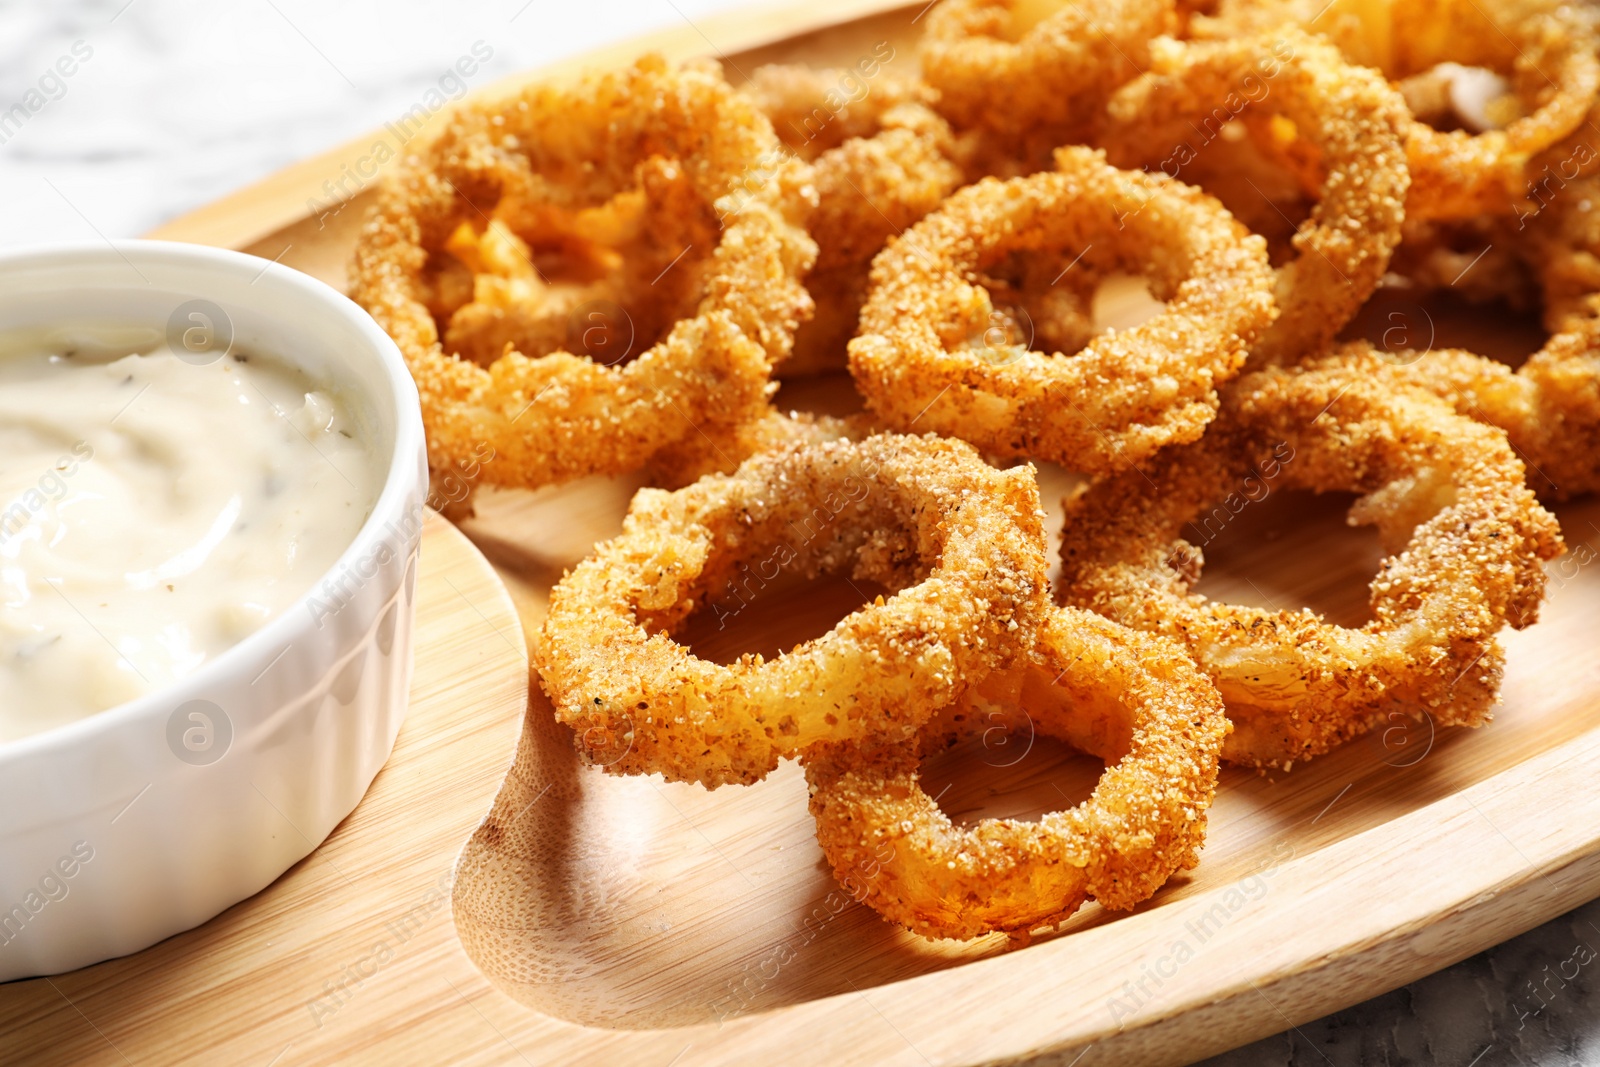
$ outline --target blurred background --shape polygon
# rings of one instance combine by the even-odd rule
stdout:
[[[742,0],[496,0],[467,4],[438,0],[331,3],[314,0],[0,0],[0,245],[52,240],[135,237],[166,220],[390,121],[420,101],[463,55],[489,55],[465,86],[474,89],[515,71],[739,5]]]
[[[57,240],[135,237],[170,219],[395,119],[436,90],[455,96],[512,73],[656,29],[681,26],[751,0],[489,0],[471,5],[434,0],[331,3],[314,0],[51,0],[0,0],[0,247]],[[1582,946],[1600,947],[1600,903],[1592,903],[1497,948],[1407,987],[1220,1057],[1213,1067],[1297,1067],[1314,1064],[1580,1067],[1600,1063],[1600,968],[1584,968],[1572,979],[1551,984],[1548,974]],[[460,57],[473,56],[479,69],[467,79],[450,73]]]

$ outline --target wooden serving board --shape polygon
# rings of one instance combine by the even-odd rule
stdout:
[[[207,926],[135,957],[53,980],[0,987],[0,1061],[93,1063],[140,1062],[662,1064],[1186,1064],[1319,1016],[1446,966],[1600,894],[1600,797],[1592,769],[1600,756],[1600,501],[1558,509],[1573,554],[1554,565],[1544,622],[1506,637],[1510,664],[1498,719],[1478,732],[1402,722],[1284,775],[1225,771],[1201,865],[1131,914],[1114,916],[1093,906],[1023,950],[997,937],[969,944],[923,943],[847,900],[820,859],[795,766],[754,787],[705,790],[583,769],[535,686],[511,772],[484,822],[493,778],[512,757],[506,708],[464,684],[409,720],[396,756],[345,828],[278,885]],[[1340,623],[1360,623],[1381,554],[1372,531],[1344,526],[1346,499],[1277,495],[1245,512],[1208,551],[1203,592],[1245,603],[1315,606]],[[762,62],[793,59],[847,66],[887,39],[907,66],[921,10],[872,0],[813,0],[803,6],[710,19],[539,73],[559,76],[659,49],[672,57],[716,53],[736,79]],[[535,493],[487,493],[464,530],[495,565],[530,636],[539,628],[551,583],[618,527],[633,483],[597,480]],[[324,180],[371,147],[374,134],[162,228],[156,236],[238,247],[339,284],[370,189],[333,215],[307,213]],[[1012,738],[934,762],[927,774],[945,809],[958,817],[1040,814],[1086,795],[1100,767],[1040,739]],[[687,638],[703,657],[775,652],[824,631],[860,602],[846,582],[766,590],[726,632],[704,625]],[[385,937],[385,922],[418,905],[466,841],[451,913],[441,909],[402,953],[330,1012],[313,1000]],[[786,383],[779,402],[805,408],[839,402],[840,383]],[[509,620],[484,608],[493,636],[454,645],[470,655],[512,632]],[[1072,476],[1044,469],[1044,498],[1054,506]],[[343,843],[349,827],[368,829],[362,850]],[[272,920],[283,906],[296,908],[293,924]]]

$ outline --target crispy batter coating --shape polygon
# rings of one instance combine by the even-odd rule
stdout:
[[[1534,304],[1542,294],[1544,325],[1552,334],[1542,348],[1515,369],[1464,350],[1434,350],[1393,355],[1405,379],[1446,399],[1459,413],[1502,428],[1527,466],[1529,484],[1543,500],[1561,500],[1600,489],[1600,257],[1600,180],[1580,178],[1545,189],[1542,200],[1530,199],[1521,218],[1490,218],[1471,225],[1480,236],[1458,252],[1436,252],[1424,265],[1439,265],[1439,276],[1424,268],[1409,277],[1477,297],[1498,297],[1518,306]],[[1451,224],[1457,231],[1468,224]]]
[[[1518,0],[1452,0],[1448,3],[1397,5],[1397,40],[1407,40],[1417,51],[1458,62],[1507,70],[1523,113],[1502,128],[1475,133],[1461,129],[1439,131],[1423,122],[1412,123],[1407,150],[1415,187],[1407,209],[1418,217],[1468,218],[1483,213],[1504,213],[1524,192],[1528,159],[1574,131],[1595,103],[1600,86],[1600,66],[1592,27],[1571,6]]]
[[[927,938],[970,938],[994,931],[1027,932],[1069,917],[1087,898],[1123,911],[1150,897],[1175,871],[1195,867],[1217,781],[1218,758],[1228,727],[1219,694],[1176,643],[1070,608],[1061,608],[1042,622],[1033,651],[970,689],[912,739],[898,744],[831,744],[818,747],[805,759],[819,841],[839,881],[882,915]],[[986,819],[970,829],[956,826],[919,784],[922,758],[971,734],[1011,725],[1015,719],[1107,761],[1107,769],[1088,801],[1034,821]]]
[[[1298,256],[1293,240],[1321,197],[1313,182],[1310,187],[1278,159],[1271,144],[1259,145],[1247,130],[1247,122],[1222,125],[1217,136],[1184,165],[1176,166],[1176,160],[1146,165],[1152,170],[1159,169],[1211,195],[1252,232],[1266,239],[1270,263],[1278,269]]]
[[[1303,369],[1259,371],[1234,384],[1217,425],[1199,443],[1162,455],[1149,469],[1104,480],[1069,502],[1060,591],[1063,601],[1181,641],[1217,684],[1235,728],[1223,758],[1242,763],[1285,766],[1322,753],[1378,723],[1387,712],[1425,713],[1441,724],[1481,725],[1497,698],[1504,656],[1495,634],[1507,623],[1519,629],[1535,622],[1546,579],[1541,564],[1562,551],[1558,526],[1523,484],[1523,467],[1500,431],[1464,418],[1405,380],[1372,352],[1355,347],[1309,363]],[[1204,564],[1201,549],[1188,538],[1215,536],[1248,501],[1289,487],[1362,493],[1351,511],[1351,522],[1376,525],[1389,555],[1372,584],[1372,621],[1357,630],[1334,626],[1312,610],[1274,611],[1215,602],[1189,591]]]
[[[817,261],[805,281],[817,308],[814,318],[798,327],[792,355],[779,368],[785,376],[841,370],[846,366],[845,345],[855,332],[872,259],[888,240],[920,219],[963,183],[953,135],[947,122],[928,106],[933,94],[917,80],[880,73],[869,82],[852,72],[795,65],[769,65],[756,69],[744,89],[768,116],[785,144],[812,163],[819,204],[807,227],[819,246]]]
[[[1527,467],[1527,481],[1542,500],[1564,500],[1583,493],[1600,491],[1600,316],[1600,298],[1591,298],[1588,318],[1571,317],[1566,327],[1517,369],[1464,350],[1434,350],[1422,354],[1402,353],[1388,357],[1401,365],[1397,372],[1405,381],[1439,395],[1463,415],[1504,430],[1517,453]]]
[[[1333,46],[1288,26],[1279,32],[1227,41],[1183,43],[1168,39],[1151,46],[1151,70],[1119,91],[1108,106],[1110,123],[1102,135],[1110,160],[1122,166],[1153,166],[1174,177],[1188,178],[1184,168],[1238,116],[1261,146],[1313,176],[1317,203],[1291,240],[1297,256],[1279,269],[1276,290],[1280,314],[1250,352],[1253,365],[1289,361],[1324,347],[1378,286],[1400,237],[1409,180],[1404,142],[1409,121],[1402,98],[1375,73],[1344,61]]]
[[[774,406],[764,413],[754,415],[744,422],[710,430],[691,439],[686,439],[659,452],[645,468],[652,484],[664,488],[681,488],[710,475],[721,473],[758,454],[833,441],[860,441],[886,429],[881,422],[868,412],[837,416],[790,410],[785,411]]]
[[[893,49],[882,45],[872,58],[863,61],[863,70],[815,67],[804,64],[767,64],[753,70],[741,90],[769,118],[779,139],[800,157],[812,163],[851,140],[870,139],[883,130],[885,116],[906,105],[926,108],[936,97],[927,85],[906,73],[886,69],[894,59]]]
[[[1486,215],[1464,220],[1406,219],[1402,240],[1391,261],[1390,273],[1404,279],[1405,287],[1417,294],[1439,294],[1447,292],[1473,303],[1499,302],[1521,311],[1539,307],[1537,271],[1528,260],[1529,242],[1520,234],[1516,217]]]
[[[1464,219],[1487,213],[1507,213],[1524,191],[1528,160],[1572,133],[1595,103],[1600,81],[1592,12],[1561,0],[1323,0],[1223,0],[1215,16],[1194,18],[1189,29],[1197,36],[1227,39],[1243,33],[1275,32],[1287,24],[1304,27],[1330,39],[1356,63],[1376,68],[1397,83],[1413,83],[1444,62],[1499,71],[1509,79],[1512,99],[1491,101],[1491,117],[1505,116],[1497,129],[1436,128],[1421,120],[1409,124],[1406,141],[1412,184],[1405,210],[1414,218]]]
[[[849,345],[852,373],[871,410],[892,427],[952,433],[997,456],[1032,456],[1091,471],[1119,469],[1140,461],[1165,444],[1195,440],[1216,412],[1216,386],[1236,374],[1247,348],[1272,318],[1271,273],[1262,239],[1251,235],[1208,195],[1162,176],[1117,170],[1097,152],[1075,146],[1058,152],[1058,171],[1005,181],[989,178],[962,190],[882,252],[873,264],[873,290],[863,309],[860,334]],[[1142,273],[1166,309],[1137,328],[1094,336],[1077,355],[1036,351],[1030,325],[1036,316],[1023,301],[1007,303],[1013,292],[1043,294],[1033,305],[1041,324],[1070,323],[1104,272]]]
[[[1517,230],[1522,237],[1521,250],[1536,275],[1541,292],[1545,328],[1552,332],[1563,332],[1574,321],[1591,316],[1591,298],[1600,291],[1600,175],[1567,179],[1579,166],[1600,164],[1600,133],[1594,133],[1591,145],[1575,148],[1569,164],[1557,162],[1531,190],[1516,219],[1506,224],[1506,231]]]
[[[1091,901],[1129,910],[1197,861],[1222,761],[1289,768],[1404,713],[1472,727],[1488,721],[1504,670],[1499,631],[1535,623],[1561,531],[1539,502],[1600,489],[1600,140],[1600,16],[1564,0],[943,0],[925,13],[920,79],[890,70],[887,43],[849,70],[767,65],[735,91],[712,62],[676,67],[662,59],[464,107],[383,186],[353,259],[353,295],[396,340],[418,385],[435,477],[533,488],[593,474],[646,473],[620,532],[559,581],[533,653],[534,670],[583,760],[607,771],[718,785],[759,781],[786,757],[804,761],[820,845],[846,891],[927,939],[1030,934]],[[1376,526],[1388,555],[1371,585],[1371,622],[1340,628],[1309,609],[1284,612],[1220,603],[1194,593],[1206,544],[1248,504],[1283,488],[1355,492],[1350,522]],[[1024,726],[1104,759],[1108,767],[1088,801],[1038,819],[955,824],[921,786],[923,759],[978,733]],[[1551,341],[1517,370],[1462,351],[1381,354],[1363,341],[1329,348],[1389,271],[1417,289],[1543,306]],[[696,611],[732,626],[750,602],[826,572],[887,587],[824,635],[774,656],[713,663],[683,644]],[[1034,470],[989,465],[1020,456],[1050,460],[1099,477],[1068,501],[1058,606],[1052,604]],[[777,410],[774,379],[848,367],[869,410],[843,417]],[[1139,326],[1103,332],[1095,320],[1101,281],[1136,274],[1163,306]]]
[[[620,536],[602,545],[554,588],[536,664],[560,720],[574,726],[581,755],[618,773],[655,773],[708,786],[753,781],[820,740],[905,737],[964,688],[1026,647],[1049,599],[1037,486],[1031,467],[997,472],[961,441],[881,434],[861,442],[838,441],[754,457],[730,475],[707,478],[674,493],[645,488],[635,497]],[[780,574],[794,568],[806,575],[838,571],[899,590],[843,619],[831,632],[770,660],[748,654],[727,667],[699,659],[671,637],[694,609],[707,607],[723,619]]]
[[[811,308],[800,280],[816,253],[802,226],[814,202],[809,166],[781,150],[769,122],[710,67],[674,68],[653,56],[633,66],[566,86],[536,86],[510,101],[464,108],[432,147],[383,188],[378,208],[363,230],[353,266],[353,295],[396,340],[418,384],[433,471],[464,469],[488,447],[495,458],[480,465],[483,478],[497,484],[536,487],[586,475],[630,471],[688,435],[761,416],[767,409],[770,363],[787,355],[795,327]],[[580,352],[588,337],[622,348],[620,332],[632,338],[631,351]]]
[[[1101,0],[1092,6],[1064,0],[942,0],[927,13],[922,48],[923,77],[940,93],[938,108],[960,130],[981,130],[993,146],[1035,161],[1031,169],[1047,166],[1051,149],[1082,137],[1096,125],[1107,97],[1117,86],[1136,76],[1148,63],[1149,40],[1176,27],[1174,0]]]

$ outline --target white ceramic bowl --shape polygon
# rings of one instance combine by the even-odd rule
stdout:
[[[177,685],[79,721],[0,746],[0,980],[67,970],[137,950],[206,920],[262,888],[315,847],[353,809],[390,753],[408,701],[417,556],[426,490],[426,465],[417,394],[396,347],[362,310],[334,290],[304,274],[242,254],[164,241],[58,246],[0,254],[0,333],[40,326],[148,324],[164,331],[175,308],[197,299],[212,302],[231,320],[234,349],[264,353],[333,384],[370,440],[375,470],[387,472],[372,515],[327,577],[290,609]],[[342,587],[336,611],[317,610],[310,596],[329,597],[330,582]]]

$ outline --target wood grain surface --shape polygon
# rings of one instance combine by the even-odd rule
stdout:
[[[291,873],[293,918],[272,910],[283,883],[207,927],[129,959],[46,981],[0,987],[0,1062],[135,1062],[593,1064],[1181,1064],[1218,1052],[1393,988],[1516,934],[1600,893],[1600,798],[1591,768],[1600,756],[1600,566],[1599,502],[1589,499],[1558,510],[1574,554],[1554,564],[1544,622],[1510,635],[1504,707],[1482,731],[1448,730],[1406,720],[1284,775],[1225,771],[1201,864],[1131,914],[1113,916],[1093,905],[1023,950],[998,937],[967,944],[923,943],[847,900],[820,859],[798,770],[789,764],[758,786],[712,791],[583,769],[535,685],[511,771],[482,824],[497,772],[512,758],[512,718],[486,708],[471,685],[454,685],[430,715],[408,721],[400,750],[350,824],[371,829],[359,848],[338,836]],[[1345,525],[1346,498],[1279,493],[1252,507],[1208,548],[1202,592],[1250,604],[1317,607],[1339,623],[1360,623],[1381,552],[1371,531]],[[549,587],[599,539],[615,534],[635,482],[619,478],[528,492],[487,492],[463,529],[498,570],[530,638],[542,622]],[[772,59],[848,63],[883,39],[908,61],[920,10],[861,0],[819,0],[766,15],[744,14],[610,49],[554,72],[626,60],[650,46],[674,55],[718,53],[734,78]],[[156,235],[239,247],[341,284],[364,197],[331,218],[307,218],[303,204],[340,165],[335,152],[166,227]],[[930,764],[931,788],[956,818],[1040,814],[1087,795],[1100,766],[1044,740],[1017,735]],[[860,602],[845,582],[769,588],[727,630],[698,625],[686,640],[706,658],[776,652],[825,631]],[[316,999],[428,896],[465,840],[452,911],[440,908],[392,960],[329,1013]],[[808,410],[850,404],[848,382],[786,382],[779,402]],[[1054,537],[1070,473],[1048,467],[1040,473]],[[510,620],[484,607],[483,642],[511,633]],[[474,652],[479,646],[436,624],[422,631]],[[1527,338],[1512,325],[1490,323],[1512,348]]]

